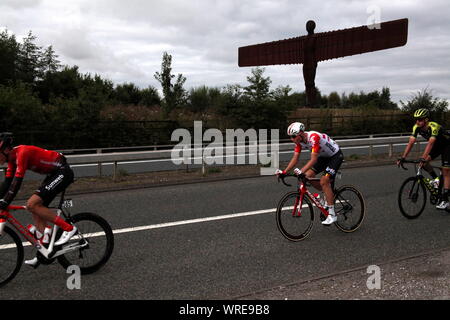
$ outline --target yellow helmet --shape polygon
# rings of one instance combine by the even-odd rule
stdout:
[[[419,108],[421,109],[417,109],[414,114],[414,118],[429,118],[429,110],[425,108]]]

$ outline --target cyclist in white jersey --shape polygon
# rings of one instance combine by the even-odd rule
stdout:
[[[334,193],[331,186],[331,182],[334,178],[342,163],[344,158],[338,144],[332,139],[328,135],[314,131],[305,132],[305,125],[299,122],[294,122],[288,128],[287,132],[292,142],[295,143],[294,155],[285,170],[278,169],[276,172],[277,175],[283,175],[290,171],[297,165],[302,149],[307,149],[311,151],[311,158],[301,169],[295,168],[294,171],[297,175],[304,175],[309,178],[315,177],[318,173],[322,172],[326,173],[321,177],[320,182],[314,181],[311,182],[315,188],[325,193],[326,200],[329,214],[326,220],[321,223],[324,225],[329,225],[337,221],[334,209]]]

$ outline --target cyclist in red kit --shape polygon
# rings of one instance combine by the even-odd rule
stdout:
[[[68,223],[63,219],[55,214],[48,206],[58,194],[67,188],[74,180],[74,173],[67,162],[65,157],[60,153],[53,151],[47,150],[34,146],[20,145],[13,148],[12,145],[13,138],[11,133],[0,133],[0,165],[7,163],[7,167],[4,180],[0,188],[0,210],[5,210],[14,199],[20,188],[27,170],[29,170],[46,176],[42,184],[28,200],[26,206],[32,214],[37,230],[43,234],[48,222],[54,223],[64,231],[61,237],[55,243],[55,245],[61,245],[67,242],[76,232],[76,227]]]

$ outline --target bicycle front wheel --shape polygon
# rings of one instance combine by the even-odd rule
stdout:
[[[361,193],[353,186],[346,185],[340,187],[335,193],[334,205],[336,214],[338,219],[335,223],[336,227],[342,231],[348,233],[353,232],[359,228],[364,218],[366,209],[364,199]]]
[[[12,229],[7,226],[4,227],[3,233],[0,237],[0,287],[4,286],[16,276],[20,269],[23,262],[24,256],[24,251],[22,243],[19,236]]]
[[[399,191],[398,198],[399,209],[403,216],[409,219],[414,219],[420,216],[425,208],[426,202],[426,191],[425,187],[419,178],[415,177],[410,177],[404,181]]]
[[[70,222],[74,224],[78,229],[78,233],[74,235],[64,247],[77,244],[82,247],[58,257],[58,261],[66,270],[70,265],[75,265],[79,267],[82,274],[90,274],[100,269],[109,259],[112,253],[114,246],[114,238],[112,230],[110,226],[106,220],[94,213],[80,213],[73,216]]]
[[[282,235],[290,241],[299,241],[305,239],[308,235],[313,227],[314,215],[314,209],[309,199],[305,196],[301,205],[300,202],[300,196],[298,192],[294,191],[287,194],[281,199],[277,207],[276,216],[277,226]]]

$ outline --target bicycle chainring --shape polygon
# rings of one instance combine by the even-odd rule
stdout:
[[[45,257],[38,251],[36,257],[37,257],[39,262],[44,265],[48,265],[53,263],[54,262],[56,258],[51,258],[49,259]]]
[[[433,205],[439,204],[438,203],[440,199],[440,197],[435,195],[430,195],[430,203]]]

